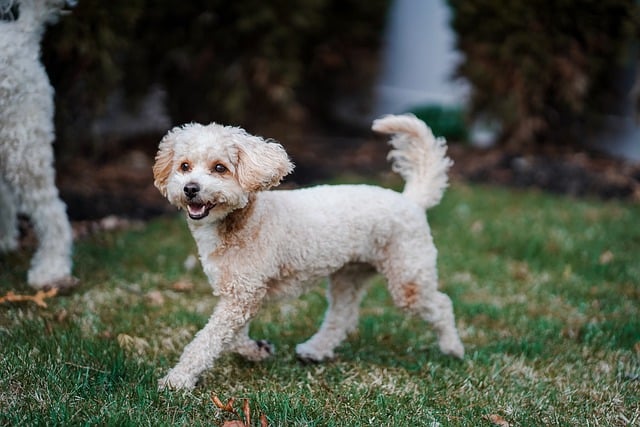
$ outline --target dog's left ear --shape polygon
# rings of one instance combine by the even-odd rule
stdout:
[[[166,188],[168,179],[172,171],[173,165],[175,134],[180,128],[175,128],[164,136],[160,143],[153,167],[154,183],[155,187],[161,192],[163,196],[167,197],[167,192]]]
[[[237,144],[238,152],[238,158],[237,175],[240,185],[246,190],[252,192],[266,190],[279,184],[283,177],[290,173],[294,167],[283,147],[278,143],[270,141],[266,141],[261,138],[250,135],[246,135],[241,144]]]

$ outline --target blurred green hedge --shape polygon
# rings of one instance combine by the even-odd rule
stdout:
[[[389,0],[302,0],[294,2],[287,0],[259,1],[196,0],[185,2],[153,2],[149,0],[80,0],[71,14],[49,29],[43,45],[43,58],[53,84],[56,88],[58,143],[68,147],[78,143],[79,127],[88,126],[91,120],[103,112],[108,96],[118,90],[123,91],[133,109],[154,84],[166,89],[169,113],[174,124],[192,121],[208,122],[212,120],[251,127],[284,117],[299,118],[307,113],[324,114],[336,95],[348,91],[357,91],[372,84],[375,72],[365,59],[376,55],[381,42]]]
[[[621,102],[615,93],[621,65],[637,60],[640,35],[640,2],[633,0],[532,0],[524,1],[502,0],[448,0],[452,10],[452,26],[458,37],[457,46],[467,59],[457,68],[457,75],[467,78],[473,88],[470,109],[472,117],[499,121],[503,127],[503,142],[520,145],[548,141],[572,142],[580,139],[585,124],[594,119],[594,113],[611,111],[612,103]]]

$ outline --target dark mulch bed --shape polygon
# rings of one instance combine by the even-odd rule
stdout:
[[[556,152],[551,154],[542,152],[525,154],[511,152],[496,148],[484,149],[467,148],[457,145],[450,147],[450,155],[456,162],[452,172],[455,177],[473,182],[525,188],[536,188],[555,193],[579,197],[596,197],[604,199],[619,199],[640,200],[640,164],[620,160],[598,153],[585,150]]]
[[[450,144],[449,153],[455,163],[451,173],[452,179],[487,184],[525,188],[537,188],[546,191],[578,197],[595,197],[610,199],[640,200],[640,165],[626,162],[588,151],[573,151],[520,154],[497,148],[485,149],[471,148],[461,144]],[[113,215],[135,219],[145,219],[175,211],[153,186],[151,169],[158,136],[141,144],[125,143],[99,160],[78,159],[66,160],[58,169],[58,178],[61,195],[67,204],[70,217],[74,221],[98,219]],[[389,176],[389,166],[385,158],[388,148],[383,138],[344,133],[339,136],[301,131],[278,135],[276,131],[274,136],[284,144],[296,164],[296,170],[285,184],[290,187],[303,186],[342,176],[353,176],[362,180]]]

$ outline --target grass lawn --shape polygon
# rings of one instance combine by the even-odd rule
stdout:
[[[46,309],[31,303],[0,304],[0,425],[219,425],[242,418],[242,404],[246,398],[256,426],[262,413],[270,426],[345,426],[640,425],[640,206],[624,203],[570,199],[539,193],[456,184],[448,191],[442,204],[428,213],[439,253],[441,288],[453,298],[458,326],[467,351],[465,361],[452,360],[439,354],[432,331],[420,320],[406,317],[393,307],[382,281],[374,282],[362,306],[359,330],[339,348],[337,360],[319,365],[303,365],[295,360],[294,347],[317,329],[326,305],[321,286],[300,300],[286,301],[265,308],[252,326],[252,336],[273,341],[278,351],[273,359],[255,365],[232,355],[221,357],[192,393],[156,392],[156,381],[175,363],[185,345],[208,318],[215,303],[199,266],[187,270],[184,262],[196,249],[184,222],[180,217],[157,219],[138,229],[100,233],[75,242],[75,271],[83,286],[71,295],[49,299]],[[0,296],[12,291],[20,294],[33,293],[23,284],[28,262],[27,251],[0,256]],[[237,415],[215,407],[210,396],[215,395],[224,403],[234,397]]]

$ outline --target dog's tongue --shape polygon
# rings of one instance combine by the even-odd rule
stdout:
[[[198,217],[203,215],[206,211],[206,205],[202,204],[193,203],[188,205],[188,212],[190,216],[194,217]]]

